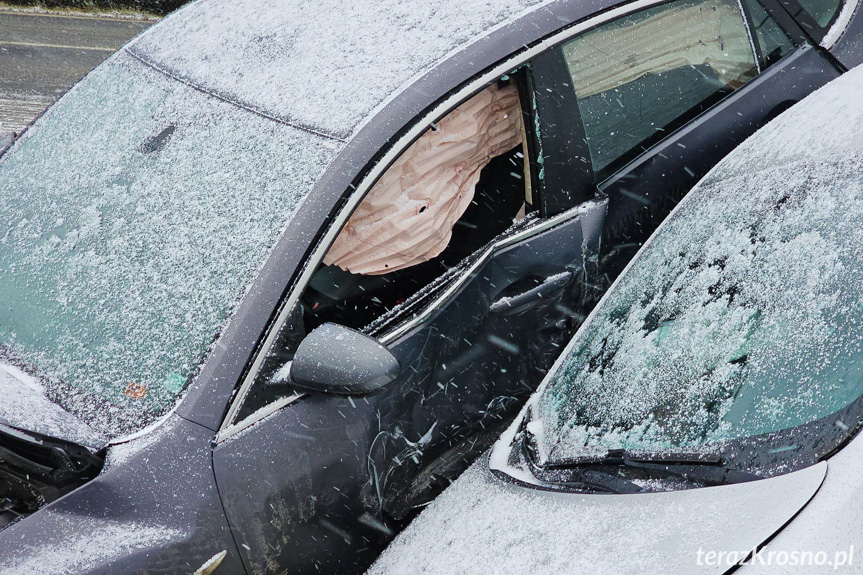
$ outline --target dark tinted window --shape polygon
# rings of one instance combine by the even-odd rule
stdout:
[[[659,6],[626,16],[580,35],[561,47],[577,98],[595,171],[602,176],[752,79],[758,72],[754,50],[738,3],[731,0],[685,0]]]
[[[840,0],[798,0],[802,8],[823,28],[828,28],[838,14],[842,4]]]
[[[743,4],[747,12],[758,48],[760,65],[763,69],[768,67],[786,55],[794,50],[795,46],[789,37],[769,15],[761,4],[756,0],[743,0]]]

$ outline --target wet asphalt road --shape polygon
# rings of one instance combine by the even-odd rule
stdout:
[[[0,133],[20,130],[81,77],[153,22],[129,19],[12,12],[0,10]]]

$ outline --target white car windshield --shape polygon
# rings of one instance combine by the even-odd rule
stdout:
[[[820,420],[850,405],[863,394],[863,129],[863,104],[858,96],[862,73],[850,75],[764,130],[731,156],[691,194],[658,231],[581,330],[539,397],[535,429],[542,456],[551,462],[605,453],[611,449],[696,451],[705,446],[786,430]],[[835,423],[853,431],[853,421]]]
[[[58,102],[0,160],[0,346],[4,359],[42,377],[50,398],[109,436],[137,430],[171,408],[192,376],[277,239],[323,169],[342,145],[249,112],[171,79],[122,52],[91,73]]]

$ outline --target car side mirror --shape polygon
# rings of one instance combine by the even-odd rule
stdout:
[[[290,370],[290,377],[295,386],[309,391],[345,395],[359,395],[372,393],[381,389],[393,381],[400,374],[400,364],[388,349],[376,340],[355,330],[332,323],[325,323],[311,332],[300,344],[294,356]]]

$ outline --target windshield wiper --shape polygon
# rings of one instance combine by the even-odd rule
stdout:
[[[641,470],[652,475],[674,476],[709,485],[722,485],[746,482],[762,479],[763,476],[723,465],[721,455],[717,452],[665,452],[633,451],[616,449],[599,456],[585,456],[545,465],[540,467],[550,472],[554,470],[567,471],[579,470],[583,473],[585,468],[597,466],[618,466]]]
[[[611,449],[603,453],[576,456],[559,460],[542,462],[539,456],[537,440],[526,426],[530,416],[528,412],[519,430],[518,450],[521,461],[537,479],[552,486],[571,487],[615,493],[640,493],[648,490],[623,476],[626,469],[654,477],[678,477],[690,481],[707,485],[725,485],[764,479],[762,475],[740,470],[724,464],[722,455],[719,451],[707,449],[692,451],[663,451]]]
[[[103,460],[84,447],[65,441],[38,434],[17,429],[0,424],[0,467],[11,467],[26,475],[33,474],[53,485],[60,486],[86,478],[95,477],[102,468]]]
[[[577,456],[558,460],[544,464],[548,468],[567,468],[595,464],[657,463],[680,464],[718,464],[721,460],[721,456],[718,452],[704,451],[687,452],[683,451],[656,451],[611,449],[603,453]]]

